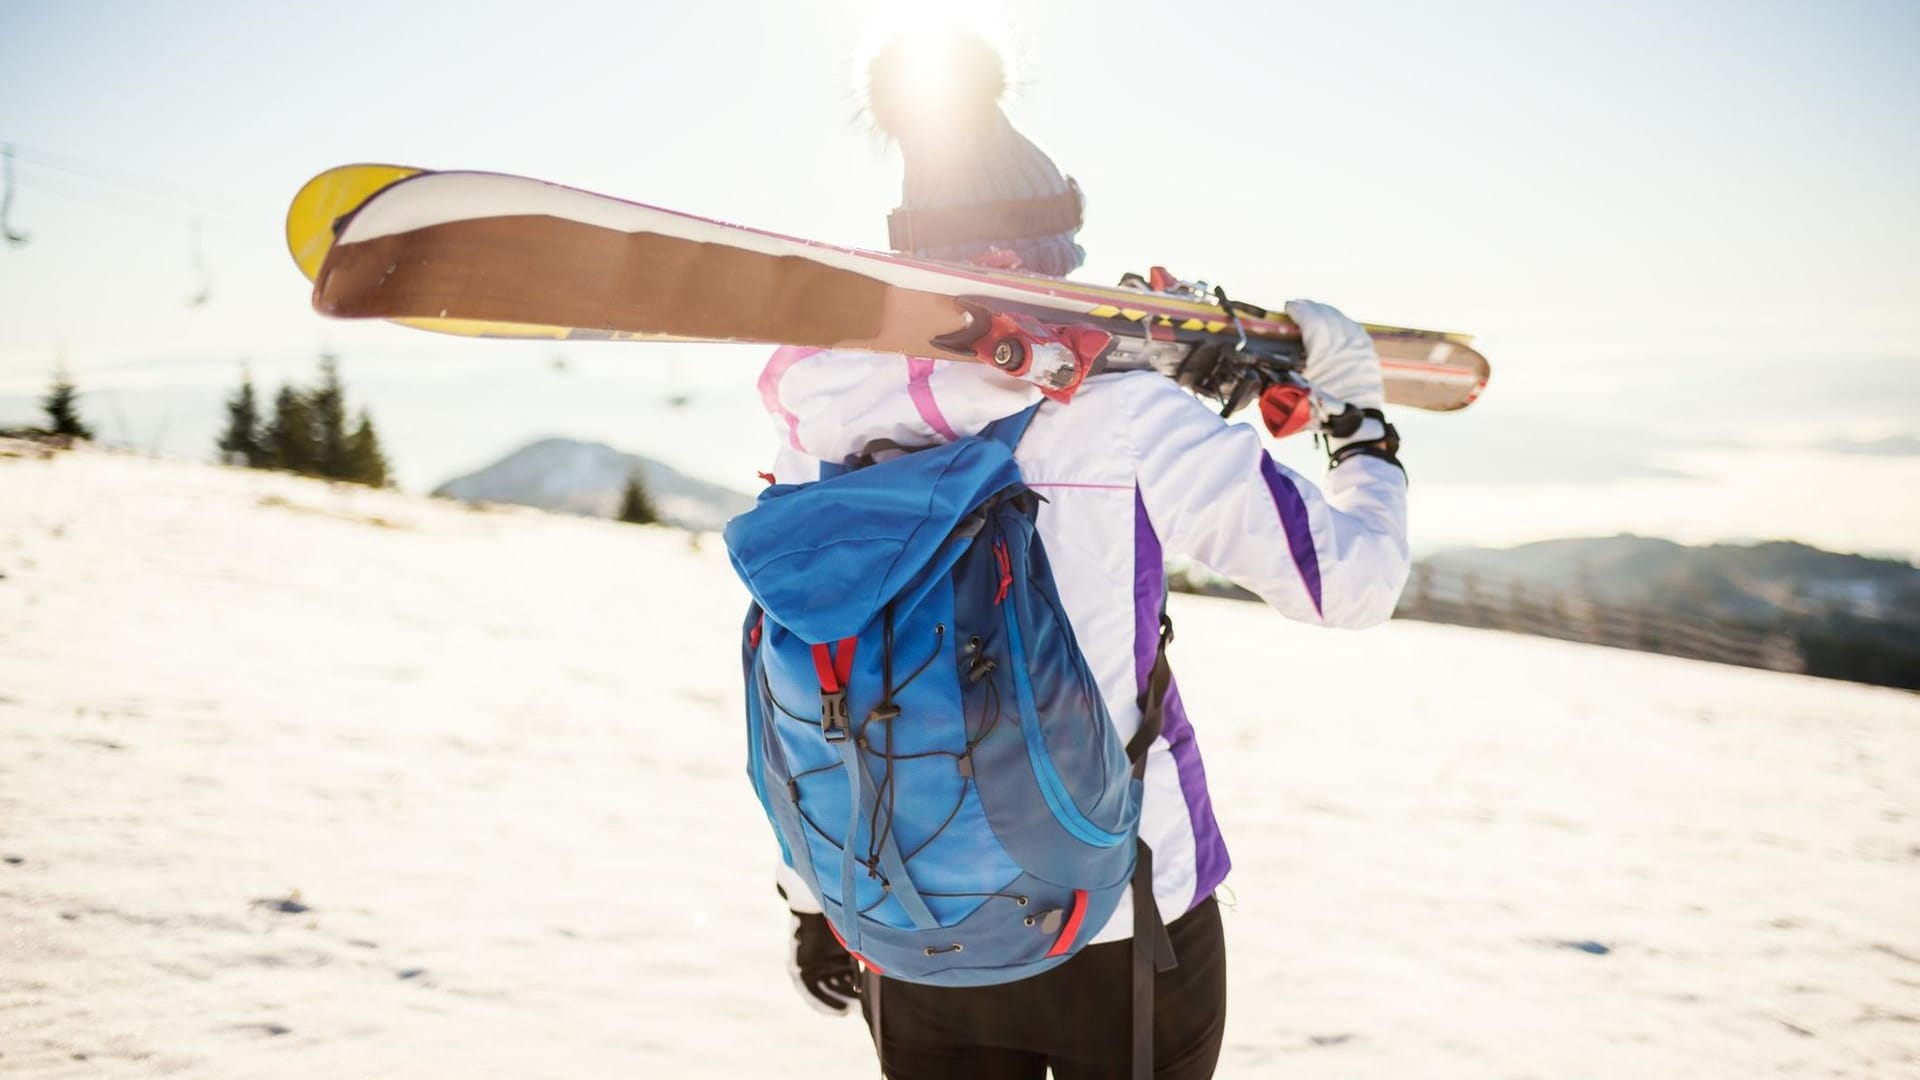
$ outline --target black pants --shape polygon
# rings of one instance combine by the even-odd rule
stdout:
[[[1120,941],[1086,947],[1065,964],[1030,979],[996,986],[960,988],[926,986],[889,979],[881,979],[883,1067],[889,1080],[1040,1080],[1051,1067],[1055,1080],[1099,1080],[1128,1077],[1131,1064],[1131,941]],[[1217,904],[1211,897],[1167,927],[1179,964],[1155,977],[1154,1050],[1156,1080],[1205,1080],[1213,1074],[1222,1044],[1225,1017],[1226,973],[1223,933]]]

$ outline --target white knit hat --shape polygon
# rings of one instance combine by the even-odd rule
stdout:
[[[1061,277],[1078,267],[1086,256],[1073,237],[1080,226],[1082,204],[1077,185],[1029,140],[1016,131],[998,106],[1006,82],[1000,56],[981,37],[955,32],[929,44],[895,39],[875,55],[868,68],[868,106],[877,127],[897,142],[905,163],[902,204],[888,220],[894,249],[929,258],[962,263],[997,249],[1018,255],[1020,269]]]

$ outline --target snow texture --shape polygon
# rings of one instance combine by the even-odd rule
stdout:
[[[484,510],[295,478],[82,451],[43,458],[0,443],[0,1074],[24,1077],[485,1077],[874,1075],[859,1024],[820,1018],[793,993],[782,963],[788,923],[771,887],[772,839],[743,776],[736,637],[742,594],[716,544],[696,550],[684,533],[513,509]],[[1913,1077],[1920,1061],[1920,699],[1896,692],[1460,628],[1398,623],[1358,635],[1294,626],[1251,604],[1178,596],[1174,656],[1236,861],[1225,1077]]]

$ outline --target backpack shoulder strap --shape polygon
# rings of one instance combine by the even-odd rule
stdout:
[[[993,421],[979,433],[979,437],[998,441],[1011,450],[1016,447],[1041,403],[1037,403],[1021,411]],[[881,439],[870,442],[861,454],[850,460],[853,464],[821,460],[818,479],[825,480],[840,476],[856,468],[873,463],[873,456],[876,451],[897,450],[911,452],[916,447],[905,447],[893,441]]]
[[[1040,407],[1042,402],[994,421],[981,431],[980,437],[994,440],[1003,444],[1010,450],[1016,448],[1033,417]]]

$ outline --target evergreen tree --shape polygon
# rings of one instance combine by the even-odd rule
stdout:
[[[78,413],[79,393],[62,365],[56,369],[53,382],[47,395],[43,400],[43,407],[47,415],[51,434],[92,440],[93,432],[80,418]]]
[[[357,427],[347,439],[345,447],[345,479],[375,487],[386,487],[389,482],[389,466],[380,447],[378,438],[366,409],[359,412]]]
[[[239,390],[227,401],[228,425],[218,444],[223,460],[229,464],[241,464],[251,467],[263,467],[267,462],[267,454],[262,439],[255,391],[249,374],[243,371],[243,380]]]
[[[659,521],[659,515],[637,473],[629,475],[618,516],[618,520],[628,523],[641,524],[651,524]]]
[[[267,466],[302,473],[312,473],[316,457],[315,436],[312,410],[305,394],[292,386],[283,386],[276,396],[273,416],[267,425],[263,439]]]
[[[310,470],[320,476],[338,479],[351,479],[348,445],[349,434],[344,393],[339,377],[336,357],[324,353],[320,359],[320,380],[317,386],[306,395],[311,417],[314,455]]]

